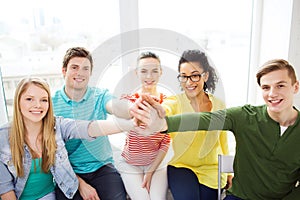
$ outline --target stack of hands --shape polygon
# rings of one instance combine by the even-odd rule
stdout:
[[[167,126],[165,118],[165,111],[161,105],[158,101],[158,99],[148,94],[142,94],[140,98],[136,101],[130,109],[130,113],[133,117],[135,125],[135,131],[142,135],[149,135],[157,132],[161,132],[167,130]]]

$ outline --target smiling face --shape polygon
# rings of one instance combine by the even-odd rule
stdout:
[[[260,86],[262,90],[262,95],[265,102],[268,107],[268,111],[270,115],[275,114],[279,115],[277,114],[288,112],[292,109],[293,109],[293,103],[294,95],[298,92],[299,88],[299,82],[292,83],[292,79],[289,77],[288,73],[289,72],[285,69],[281,70],[278,70],[270,72],[262,76],[260,80]]]
[[[90,60],[84,57],[74,57],[69,60],[69,61],[66,68],[62,68],[62,72],[65,79],[65,83],[67,88],[73,90],[85,91],[87,87],[91,73],[91,65]]]
[[[180,84],[185,93],[189,99],[194,98],[195,98],[205,92],[203,91],[204,83],[208,78],[208,73],[205,73],[200,79],[199,81],[195,82],[193,82],[189,77],[186,82],[181,82]],[[179,75],[182,76],[201,75],[204,71],[200,64],[197,62],[185,62],[180,65],[180,68]]]
[[[45,117],[48,111],[49,107],[49,96],[47,92],[43,89],[33,84],[30,84],[26,90],[21,94],[19,102],[20,110],[22,114],[25,124],[37,123],[41,123],[43,118]]]
[[[159,60],[150,57],[148,58],[144,58],[139,61],[138,66],[136,70],[136,73],[142,85],[142,88],[143,92],[150,92],[151,94],[151,91],[156,90],[156,86],[159,81],[160,75],[161,77],[162,72]]]

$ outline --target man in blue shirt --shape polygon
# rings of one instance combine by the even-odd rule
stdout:
[[[129,118],[128,110],[124,103],[120,102],[111,95],[107,89],[102,89],[88,86],[89,80],[92,73],[93,64],[93,60],[89,51],[81,47],[74,47],[67,50],[63,61],[62,72],[65,80],[65,84],[61,90],[57,90],[53,98],[53,103],[55,115],[70,118],[86,120],[103,120],[107,118],[107,114],[113,114],[119,117]],[[126,199],[126,192],[121,178],[113,164],[112,149],[109,140],[107,136],[102,136],[91,142],[78,139],[73,139],[67,142],[66,146],[71,164],[79,180],[79,189],[73,199],[82,199],[121,200]],[[56,198],[60,200],[66,198],[57,186],[56,191]],[[114,101],[114,109],[112,107]],[[114,110],[118,110],[115,114]]]

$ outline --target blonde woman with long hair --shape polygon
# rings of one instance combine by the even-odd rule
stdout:
[[[78,180],[69,162],[67,152],[65,148],[65,141],[74,138],[78,138],[92,140],[98,136],[116,133],[123,131],[130,131],[133,127],[133,122],[130,120],[126,120],[114,118],[114,120],[88,121],[68,119],[54,116],[49,86],[44,80],[37,78],[25,78],[21,80],[16,89],[14,100],[14,109],[12,122],[0,128],[0,199],[5,200],[23,199],[22,200],[32,199],[55,200],[54,190],[55,182],[68,198],[72,198],[78,187]]]

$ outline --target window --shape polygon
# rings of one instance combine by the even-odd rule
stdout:
[[[59,79],[62,57],[66,49],[72,46],[84,46],[93,51],[106,42],[113,43],[113,39],[120,35],[120,10],[131,9],[116,1],[104,1],[89,0],[79,4],[69,1],[45,1],[38,3],[32,0],[26,2],[10,1],[0,8],[0,55],[1,53],[0,63],[3,67],[3,78],[15,76],[56,74]],[[207,1],[203,0],[196,0],[176,1],[168,0],[162,1],[155,0],[151,1],[131,1],[137,3],[137,12],[138,19],[129,19],[138,21],[138,29],[152,29],[156,31],[165,31],[167,36],[169,31],[175,36],[172,49],[153,44],[152,46],[141,46],[141,49],[148,48],[157,52],[160,56],[165,69],[174,74],[174,78],[170,77],[170,81],[176,81],[177,63],[184,47],[189,45],[181,42],[181,38],[189,39],[207,52],[219,74],[220,81],[216,93],[223,98],[228,106],[244,104],[247,99],[247,93],[250,41],[252,9],[252,0],[241,1],[237,0],[220,1],[216,0]],[[122,68],[123,62],[117,59],[123,59],[127,56],[134,61],[140,49],[135,49],[133,54],[126,52],[115,52],[112,47],[107,53],[108,55],[115,54],[106,63],[104,72],[101,71],[101,80],[97,80],[98,85],[114,90],[114,86],[118,84],[117,78],[111,83],[108,74],[112,71],[117,71],[121,80],[125,72]],[[172,94],[180,91],[179,84],[170,89],[167,83],[161,83],[162,87],[168,88]],[[169,79],[165,73],[162,80]],[[158,43],[164,44],[164,37]],[[239,98],[236,98],[236,91],[239,91]],[[102,58],[96,62],[102,64]],[[146,38],[152,35],[145,35]],[[10,95],[6,97],[12,99]]]
[[[2,79],[1,67],[0,69],[0,114],[1,112],[0,119],[0,126],[8,122],[8,118],[7,111],[6,102],[4,94],[4,89]]]
[[[220,78],[219,86],[217,86],[216,94],[226,101],[227,106],[238,105],[244,104],[247,100],[247,92],[250,47],[252,8],[252,0],[241,1],[237,0],[231,0],[225,1],[213,0],[209,1],[203,0],[192,0],[178,1],[166,0],[164,1],[154,0],[152,1],[139,1],[139,20],[140,28],[154,28],[171,30],[178,33],[178,39],[183,36],[192,40],[208,53],[214,66],[217,70]],[[162,60],[165,61],[165,65],[177,72],[177,65],[181,51],[176,53],[176,49],[180,49],[184,44],[179,43],[172,49],[165,49],[165,53],[169,54],[168,51],[171,51],[176,60],[162,57]],[[239,94],[237,98],[237,90]]]
[[[0,7],[0,64],[2,68],[3,77],[7,91],[5,91],[7,100],[11,102],[13,98],[14,88],[13,84],[17,84],[21,77],[32,75],[40,76],[47,78],[51,74],[52,79],[57,80],[50,82],[52,89],[58,88],[57,84],[63,83],[58,81],[62,79],[61,71],[62,58],[67,48],[74,46],[83,46],[92,51],[102,43],[113,36],[119,34],[119,8],[118,1],[93,0],[89,0],[79,3],[70,0],[62,1],[57,0],[45,1],[38,1],[30,0],[25,2],[13,0],[6,3]],[[9,117],[12,110],[9,104]]]

